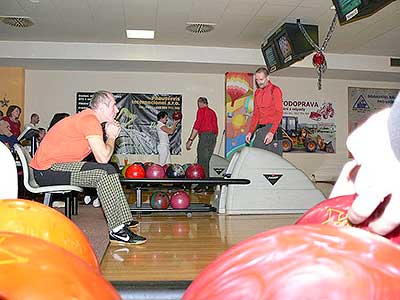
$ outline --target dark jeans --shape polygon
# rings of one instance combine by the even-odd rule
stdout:
[[[209,175],[209,164],[210,160],[215,148],[216,142],[216,136],[214,133],[208,132],[204,132],[206,133],[201,133],[199,136],[199,141],[197,147],[197,159],[199,164],[204,168],[205,174],[208,179]]]
[[[254,147],[259,148],[273,152],[281,156],[282,156],[282,131],[281,127],[279,127],[274,135],[272,142],[266,145],[264,141],[266,135],[270,130],[272,126],[272,124],[267,124],[265,125],[259,125],[256,130],[254,134],[254,138],[252,144],[250,144]]]

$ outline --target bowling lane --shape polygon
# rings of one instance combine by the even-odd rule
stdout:
[[[140,226],[137,231],[148,238],[148,243],[138,246],[123,246],[109,245],[101,262],[101,270],[106,279],[113,281],[176,281],[193,280],[201,270],[231,246],[262,231],[295,223],[301,215],[253,215],[225,216],[214,213],[195,213],[192,218],[188,218],[184,215],[141,215],[140,220]]]

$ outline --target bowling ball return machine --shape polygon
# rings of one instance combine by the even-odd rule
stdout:
[[[326,197],[315,187],[313,183],[304,173],[282,157],[271,152],[262,149],[251,147],[245,147],[233,155],[225,174],[225,178],[233,179],[238,178],[244,178],[249,179],[251,183],[243,186],[229,185],[222,186],[215,193],[212,205],[219,214],[268,214],[291,213],[303,213],[321,201]]]

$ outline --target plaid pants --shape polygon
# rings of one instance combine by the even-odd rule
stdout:
[[[84,187],[96,188],[97,193],[107,221],[110,230],[126,222],[133,220],[128,203],[119,180],[119,176],[113,166],[109,164],[102,164],[94,162],[72,162],[70,163],[54,163],[49,170],[41,171],[35,171],[35,177],[39,185],[46,185],[46,182],[52,184],[69,184]],[[40,177],[38,173],[43,174],[43,178],[37,178]]]

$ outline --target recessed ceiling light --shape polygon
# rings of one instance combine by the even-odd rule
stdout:
[[[34,4],[40,3],[40,0],[28,0],[32,3],[36,3]]]
[[[126,33],[128,38],[145,39],[154,39],[155,32],[152,30],[126,30]]]

